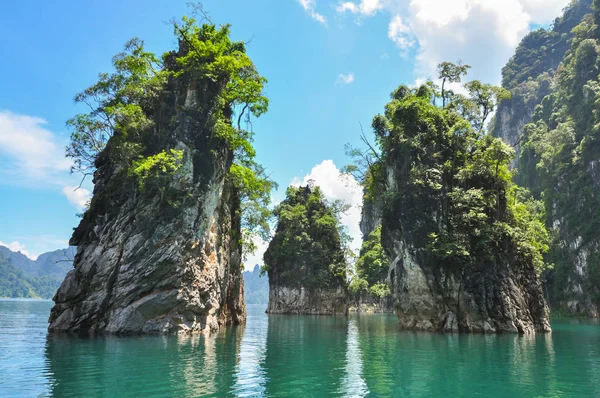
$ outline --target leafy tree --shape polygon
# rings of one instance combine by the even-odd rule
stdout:
[[[381,226],[378,226],[368,237],[363,243],[360,250],[358,259],[355,265],[356,269],[356,274],[350,284],[350,290],[354,293],[373,290],[377,292],[377,297],[384,297],[379,294],[387,291],[381,285],[388,287],[385,282],[389,271],[390,262],[383,248],[381,241]],[[389,294],[389,287],[387,290]]]
[[[130,177],[137,180],[138,189],[149,187],[163,195],[173,183],[184,156],[168,141],[173,134],[165,109],[165,103],[169,102],[174,85],[184,82],[207,85],[216,95],[216,100],[199,105],[209,112],[197,115],[211,122],[214,127],[210,139],[223,141],[235,157],[226,177],[232,182],[241,201],[242,237],[245,243],[244,247],[252,252],[254,236],[269,237],[270,191],[277,186],[268,176],[265,169],[255,161],[256,152],[252,145],[253,133],[249,128],[253,117],[258,117],[267,111],[268,99],[262,94],[266,79],[259,74],[245,51],[245,43],[230,40],[230,25],[218,27],[207,19],[200,7],[194,10],[201,12],[204,23],[200,25],[193,17],[183,17],[181,21],[172,21],[175,36],[181,50],[168,52],[159,57],[145,50],[143,41],[134,38],[126,44],[124,51],[113,58],[114,73],[100,73],[99,81],[76,96],[74,101],[87,105],[90,111],[76,116],[66,123],[72,129],[71,142],[67,148],[67,156],[74,159],[73,171],[81,172],[85,176],[93,173],[100,159],[107,157]],[[167,200],[168,204],[177,207],[176,200]]]
[[[526,198],[516,194],[517,188],[512,179],[509,163],[514,153],[511,147],[490,136],[480,134],[485,121],[505,91],[479,82],[472,82],[465,84],[471,93],[470,97],[453,96],[444,109],[433,105],[429,86],[407,90],[401,86],[386,106],[384,114],[376,116],[373,125],[385,127],[375,132],[382,160],[388,169],[394,168],[394,187],[388,187],[379,193],[384,199],[381,203],[383,211],[383,231],[400,231],[409,244],[424,250],[441,266],[454,267],[462,272],[496,262],[499,249],[513,247],[520,262],[528,262],[540,272],[546,266],[541,253],[547,249],[547,232],[538,219],[530,213]],[[383,254],[383,250],[377,250],[368,237],[364,260],[358,259],[364,275],[368,275],[369,265],[376,264],[377,253]],[[373,286],[382,281],[371,276],[371,283],[355,282],[358,287]],[[467,105],[474,111],[465,118],[460,113]],[[387,173],[383,167],[380,172]]]
[[[454,83],[461,82],[462,77],[466,75],[471,67],[470,65],[465,65],[460,62],[456,64],[449,62],[441,62],[437,68],[439,77],[442,81],[441,89],[442,107],[445,107],[446,105],[447,94],[445,90],[446,83]]]
[[[473,80],[465,84],[465,88],[469,91],[469,101],[476,106],[470,106],[466,115],[467,119],[473,123],[474,127],[481,133],[485,127],[485,123],[490,114],[493,112],[500,101],[510,98],[510,92],[506,89],[488,84],[484,84],[477,80]]]
[[[303,187],[288,187],[286,194],[286,199],[276,207],[274,213],[278,221],[275,234],[264,256],[263,272],[268,272],[270,281],[286,286],[312,288],[346,286],[346,262],[342,239],[339,230],[340,223],[338,214],[339,206],[335,206],[327,202],[319,188],[311,185]]]

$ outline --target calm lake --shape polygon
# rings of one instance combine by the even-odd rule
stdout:
[[[265,316],[263,306],[249,306],[247,326],[230,329],[211,337],[200,336],[71,338],[47,336],[46,323],[52,302],[27,300],[0,300],[0,396],[112,397],[293,396],[303,397],[326,396],[454,397],[461,396],[503,397],[600,397],[600,324],[588,321],[554,320],[552,334],[529,337],[518,336],[448,335],[402,332],[398,330],[395,316],[371,315],[343,317]]]

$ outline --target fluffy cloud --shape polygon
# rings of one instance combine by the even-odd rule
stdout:
[[[349,1],[340,3],[335,9],[339,12],[344,12],[348,11],[354,14],[358,14],[366,16],[370,16],[375,14],[379,10],[383,8],[383,5],[380,0],[361,0],[361,2],[357,4]]]
[[[362,188],[353,177],[343,176],[332,160],[326,160],[314,166],[310,172],[303,177],[295,177],[290,184],[294,186],[306,185],[309,181],[313,181],[315,185],[320,187],[325,198],[330,201],[341,200],[350,206],[349,210],[341,216],[342,223],[348,227],[348,231],[353,240],[350,245],[353,250],[358,250],[362,243],[362,236],[359,225],[361,216],[362,202]],[[259,241],[255,241],[258,247],[255,253],[249,255],[245,263],[245,270],[252,270],[255,264],[263,264],[263,255],[268,246],[268,242]]]
[[[301,178],[296,178],[292,181],[292,185],[298,186],[305,185],[311,180],[321,189],[324,196],[330,201],[340,200],[349,205],[350,209],[346,213],[341,216],[342,223],[348,227],[348,231],[353,240],[350,246],[354,249],[359,249],[362,242],[362,236],[359,225],[361,216],[362,202],[363,193],[362,188],[354,178],[350,176],[342,175],[332,160],[324,160],[323,162],[315,166],[308,174]]]
[[[406,50],[414,45],[410,28],[404,23],[402,18],[400,15],[396,15],[390,22],[388,28],[388,38],[395,42],[397,46],[403,50]]]
[[[65,186],[62,190],[62,194],[67,198],[70,203],[80,211],[84,210],[92,196],[91,192],[89,190],[79,187],[69,186]]]
[[[25,245],[17,241],[15,241],[11,243],[4,243],[0,240],[0,246],[2,246],[6,247],[12,251],[15,252],[20,252],[24,255],[33,260],[37,259],[37,254],[36,256],[32,256],[26,249]]]
[[[355,77],[353,73],[349,73],[347,74],[339,74],[337,81],[338,83],[346,85],[353,83],[355,81]]]
[[[316,0],[298,0],[298,1],[303,8],[313,19],[322,24],[324,25],[328,24],[326,19],[323,15],[316,12]]]
[[[461,60],[472,65],[472,77],[498,83],[500,79],[500,71],[523,36],[528,32],[531,25],[547,23],[559,15],[562,8],[568,4],[569,0],[409,0],[385,0],[368,2],[379,4],[376,8],[371,7],[369,13],[360,11],[367,1],[363,0],[359,2],[343,2],[337,8],[338,13],[350,12],[368,16],[373,15],[379,11],[385,11],[390,17],[388,36],[400,49],[405,50],[413,45],[417,48],[415,69],[419,71],[419,77],[435,77],[437,64],[445,60],[452,61]]]
[[[0,111],[0,151],[4,158],[2,162],[5,173],[16,174],[20,177],[24,176],[31,179],[44,179],[53,173],[68,171],[72,162],[64,157],[64,145],[58,141],[55,135],[43,127],[45,120],[35,117],[17,114],[7,111]]]

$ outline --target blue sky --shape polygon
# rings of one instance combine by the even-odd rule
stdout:
[[[549,23],[568,0],[358,0],[354,2],[330,0],[205,0],[204,5],[216,23],[231,23],[233,39],[251,41],[247,50],[258,69],[269,81],[265,91],[271,102],[269,112],[255,122],[257,157],[270,171],[280,187],[273,197],[280,200],[288,184],[312,178],[323,187],[328,197],[346,199],[356,208],[345,219],[356,237],[360,192],[338,179],[337,168],[347,163],[343,148],[346,142],[357,144],[361,123],[367,130],[373,116],[382,110],[390,92],[401,83],[412,84],[435,75],[435,65],[442,60],[461,60],[473,65],[472,77],[498,83],[501,69],[522,37],[533,26]],[[64,122],[80,110],[73,103],[73,95],[95,82],[98,72],[111,71],[111,58],[132,36],[142,38],[149,49],[160,54],[176,46],[168,20],[187,14],[186,1],[148,0],[58,1],[25,0],[5,3],[0,18],[0,51],[3,61],[0,65],[0,243],[25,252],[33,257],[45,251],[65,247],[86,197],[86,190],[74,191],[80,177],[70,175],[63,154],[69,135]],[[259,254],[248,262],[258,262]],[[83,188],[93,189],[88,181]]]

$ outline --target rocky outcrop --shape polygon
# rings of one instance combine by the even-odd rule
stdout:
[[[578,0],[572,2],[565,9],[564,15],[556,19],[551,29],[541,28],[531,32],[523,38],[516,51],[502,71],[502,86],[511,92],[511,98],[502,101],[499,105],[491,129],[491,134],[504,140],[515,148],[516,154],[512,161],[512,165],[515,169],[519,167],[523,128],[527,124],[531,122],[534,109],[551,90],[551,84],[552,76],[563,60],[565,54],[569,49],[570,41],[573,36],[573,29],[591,9],[592,0]]]
[[[286,199],[274,210],[278,221],[276,231],[264,255],[264,261],[269,280],[269,301],[267,313],[276,314],[303,314],[322,315],[347,314],[348,304],[346,274],[346,262],[339,232],[339,220],[333,206],[326,202],[320,188],[311,185],[303,187],[289,187],[286,193]]]
[[[515,187],[509,177],[501,177],[500,170],[508,175],[508,158],[494,161],[494,167],[480,161],[483,152],[489,154],[489,147],[503,147],[499,140],[489,137],[474,137],[475,144],[467,148],[456,144],[459,149],[444,152],[454,136],[441,134],[452,121],[446,118],[447,113],[422,100],[418,91],[391,104],[384,125],[390,126],[385,141],[385,201],[382,214],[381,244],[391,261],[389,276],[393,301],[401,328],[409,330],[478,333],[517,333],[524,334],[550,331],[549,316],[536,266],[543,265],[540,254],[523,231],[529,224],[519,223],[506,195]],[[454,157],[460,150],[467,155],[459,159]]]
[[[319,288],[307,289],[303,287],[288,287],[276,285],[271,285],[269,292],[269,304],[266,312],[272,314],[293,314],[316,315],[325,315],[346,314],[348,306],[347,302],[346,291],[341,287],[337,289],[331,289]]]
[[[482,264],[476,269],[456,272],[448,268],[427,263],[423,251],[409,246],[401,239],[391,239],[395,256],[392,266],[393,299],[401,328],[412,330],[482,333],[518,333],[525,334],[550,331],[548,310],[542,294],[541,285],[534,271],[525,264],[515,264],[508,256],[499,256],[493,264]]]
[[[597,165],[600,154],[594,141],[596,133],[588,128],[596,123],[593,109],[597,108],[591,100],[586,104],[589,95],[584,87],[597,84],[597,70],[593,70],[594,62],[582,63],[574,62],[574,55],[582,52],[577,48],[583,40],[582,34],[592,19],[592,0],[574,0],[565,8],[563,16],[557,18],[551,29],[542,29],[529,33],[519,45],[515,54],[503,70],[503,86],[511,91],[512,98],[500,103],[491,133],[514,145],[517,153],[512,166],[516,169],[515,181],[530,190],[535,198],[544,201],[547,225],[554,229],[555,240],[546,258],[554,267],[544,273],[545,291],[553,311],[580,316],[598,317],[600,301],[600,258],[596,257],[600,243],[597,231],[600,224],[599,212],[600,178]],[[562,148],[549,137],[553,150],[542,149],[546,137],[556,136],[560,124],[566,121],[573,122],[573,140]],[[588,76],[574,83],[563,80],[574,71],[580,76]],[[572,39],[579,28],[578,40]]]
[[[367,196],[366,189],[363,193],[363,199],[361,211],[361,218],[359,226],[361,232],[363,236],[363,241],[367,239],[370,234],[381,224],[381,213],[380,209],[376,203],[372,199]]]
[[[390,313],[394,311],[392,298],[389,296],[380,298],[369,293],[369,291],[361,291],[351,297],[351,306],[349,310],[354,312],[373,313]],[[375,203],[372,199],[368,197],[366,189],[363,196],[363,201],[361,211],[360,229],[363,236],[363,243],[369,239],[369,235],[381,225],[381,213],[380,204]],[[377,282],[389,284],[388,272],[386,271],[386,276],[381,278]]]
[[[393,300],[391,296],[380,298],[365,292],[359,294],[357,298],[352,302],[349,308],[349,312],[365,313],[394,313],[394,304]]]
[[[166,186],[144,190],[133,183],[119,162],[113,137],[96,162],[94,196],[89,209],[74,233],[70,243],[78,247],[73,270],[69,272],[54,298],[55,304],[51,311],[49,331],[56,332],[101,333],[185,333],[214,331],[224,325],[244,322],[246,317],[241,262],[239,199],[235,189],[226,177],[234,155],[224,140],[214,139],[214,120],[211,115],[219,92],[227,82],[189,81],[183,77],[170,79],[158,105],[159,111],[147,113],[156,115],[155,124],[146,141],[147,153],[174,150],[182,152],[181,167]],[[172,58],[165,62],[175,64]]]

